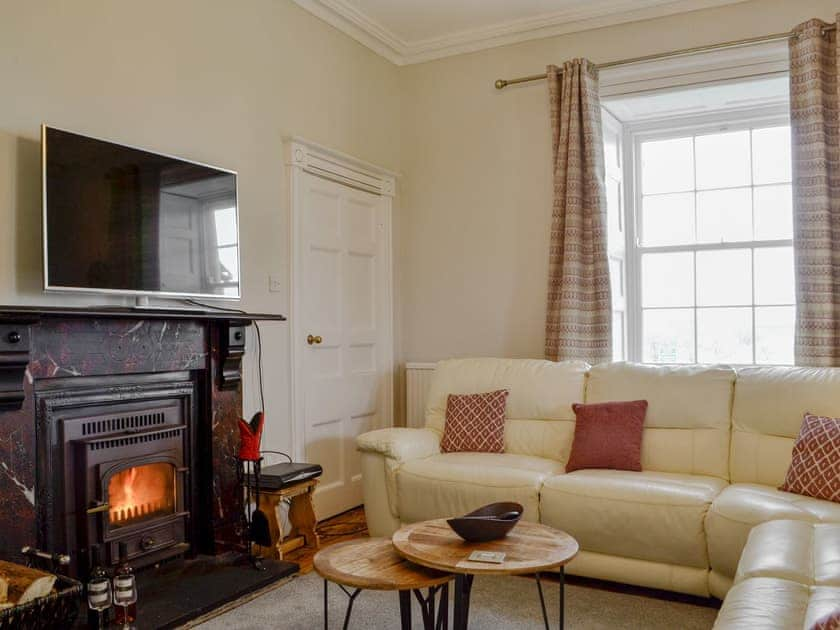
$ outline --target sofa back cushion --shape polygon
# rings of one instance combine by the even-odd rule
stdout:
[[[426,426],[441,433],[444,429],[448,394],[470,394],[506,389],[510,392],[507,401],[505,436],[505,452],[549,458],[565,463],[568,459],[574,428],[575,417],[571,405],[583,401],[588,364],[579,361],[553,362],[543,360],[478,358],[445,360],[438,363],[431,379],[426,404]]]
[[[738,370],[732,413],[731,482],[756,483],[777,487],[782,484],[792,459],[792,449],[806,412],[821,416],[840,417],[840,368],[774,367],[749,367]]]
[[[642,470],[705,475],[729,479],[730,412],[735,371],[728,367],[695,365],[685,366],[659,366],[632,364],[620,362],[597,365],[590,370],[586,394],[586,403],[643,399],[648,401],[642,440]]]

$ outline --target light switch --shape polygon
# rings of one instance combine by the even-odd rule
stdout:
[[[282,292],[284,285],[282,279],[275,276],[269,276],[269,292]]]

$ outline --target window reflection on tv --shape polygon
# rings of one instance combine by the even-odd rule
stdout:
[[[236,175],[229,171],[108,142],[45,126],[43,130],[45,289],[182,296],[239,298],[240,292],[238,221]]]

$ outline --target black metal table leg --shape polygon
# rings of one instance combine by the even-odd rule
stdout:
[[[343,626],[343,630],[347,630],[354,602],[356,598],[361,592],[362,588],[357,588],[352,592],[348,590],[343,585],[338,584],[341,590],[346,594],[349,599],[348,605],[345,616]],[[328,580],[324,579],[324,629],[328,630],[329,626],[328,615]]]
[[[328,580],[324,579],[323,609],[324,625],[324,630],[328,630],[329,626],[328,617]]]
[[[559,630],[563,630],[565,613],[564,607],[565,575],[564,569],[562,566],[559,571]],[[543,617],[545,629],[550,630],[550,626],[539,572],[535,573],[535,578],[537,585],[540,600],[541,610]]]
[[[550,627],[547,613],[543,591],[541,583],[540,574],[536,572],[535,578],[538,590],[541,608],[545,629],[546,630],[550,630]]]
[[[564,607],[565,589],[565,569],[561,565],[559,573],[559,592],[560,596],[559,611],[559,626],[560,630],[564,630],[565,606]]]
[[[411,616],[411,594],[414,593],[420,603],[423,620],[424,630],[448,630],[448,582],[441,585],[430,587],[426,597],[420,589],[399,591],[401,630],[411,630],[412,626]],[[361,593],[362,589],[358,587],[351,591],[341,584],[337,585],[346,594],[349,600],[342,628],[347,630],[355,599]],[[323,610],[324,618],[324,630],[329,630],[328,607],[328,595],[329,581],[324,578]],[[436,615],[436,605],[435,598],[440,594],[440,604]],[[467,588],[467,600],[472,580],[470,578]]]
[[[401,624],[401,630],[411,630],[411,591],[399,591],[400,614]]]
[[[473,575],[457,574],[455,581],[455,595],[453,625],[455,630],[467,630],[468,624],[470,593],[473,580]]]
[[[440,599],[436,624],[434,630],[448,630],[448,623],[449,619],[448,614],[449,604],[448,606],[449,594],[449,582],[442,584]]]
[[[421,589],[414,589],[413,592],[420,606],[422,617],[424,630],[448,630],[448,582],[440,585],[429,587],[428,593],[425,597]],[[439,607],[435,602],[439,594],[440,600]]]
[[[349,601],[343,625],[343,630],[347,630],[349,626],[349,622],[354,602],[356,597],[358,596],[362,589],[357,587],[352,593],[346,589],[343,585],[339,584],[340,588],[345,592],[349,599]]]

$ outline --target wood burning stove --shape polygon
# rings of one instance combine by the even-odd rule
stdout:
[[[131,564],[140,567],[190,552],[195,542],[194,512],[199,504],[194,471],[196,441],[194,421],[198,386],[188,372],[133,377],[110,377],[106,380],[73,378],[38,392],[42,434],[51,438],[48,474],[54,479],[53,487],[59,490],[46,505],[45,519],[54,547],[83,551],[97,544],[103,551],[103,563],[117,563],[119,543],[126,543]],[[85,565],[83,560],[75,569],[82,574]]]
[[[77,487],[77,527],[83,546],[94,544],[104,545],[106,558],[112,563],[116,559],[119,543],[126,542],[131,563],[139,566],[184,553],[189,547],[186,537],[186,522],[190,515],[185,498],[186,478],[190,469],[184,465],[185,438],[186,424],[140,430],[131,430],[75,441],[76,479],[81,482]]]

